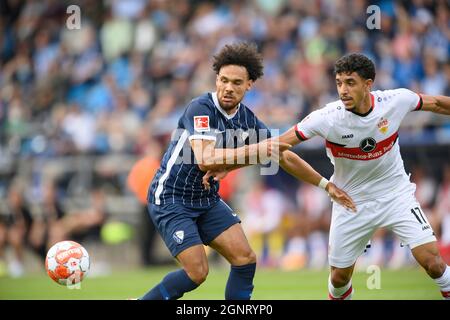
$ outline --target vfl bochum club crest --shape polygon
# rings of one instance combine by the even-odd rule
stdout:
[[[376,147],[377,144],[375,139],[374,139],[370,137],[366,137],[368,138],[364,138],[360,143],[360,149],[365,152],[367,153],[373,151]]]
[[[174,241],[178,243],[179,244],[181,244],[183,242],[184,236],[184,231],[182,230],[178,230],[180,231],[176,231],[173,235],[173,237]]]

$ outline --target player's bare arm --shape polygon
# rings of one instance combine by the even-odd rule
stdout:
[[[318,173],[306,162],[293,152],[285,151],[281,160],[280,164],[283,169],[300,180],[305,181],[311,184],[318,186],[323,177]],[[356,207],[351,198],[342,190],[332,183],[328,182],[325,188],[333,200],[350,209],[356,212]],[[302,141],[302,136],[299,137],[300,133],[296,131],[296,127],[294,126],[282,135],[278,137],[280,143],[286,143],[294,146]]]
[[[280,166],[287,172],[298,179],[306,182],[316,186],[320,186],[321,182],[324,178],[305,161],[293,152],[288,150],[283,153],[280,160]],[[356,207],[353,201],[344,191],[340,189],[331,182],[327,182],[325,189],[333,200],[345,207],[356,212]]]
[[[258,159],[258,163],[269,161],[269,159],[280,163],[280,153],[290,148],[291,144],[280,143],[277,136],[277,138],[267,139],[262,141],[257,144],[246,146],[250,150],[249,153],[248,159]],[[226,163],[219,167],[214,169],[207,165],[202,165],[203,169],[208,168],[206,173],[201,180],[206,190],[210,190],[209,178],[213,176],[215,181],[219,181],[224,178],[230,171],[254,164],[256,163],[253,161],[242,163],[242,159],[236,163]],[[224,152],[230,152],[238,149],[214,149],[214,151],[218,153],[217,161],[223,161],[219,156]],[[210,148],[210,150],[206,149],[202,150],[211,155],[211,149],[213,147],[213,142],[205,142],[204,148]],[[230,156],[226,159],[234,161],[233,157]],[[213,161],[211,158],[206,161]]]
[[[434,113],[449,115],[450,115],[450,97],[439,95],[435,96],[427,95],[421,95],[423,103],[421,110],[426,111],[430,111]]]
[[[280,143],[286,143],[291,145],[294,146],[300,143],[301,141],[298,136],[298,133],[296,133],[295,126],[286,131],[285,133],[278,137]]]
[[[191,141],[191,146],[198,164],[200,170],[206,172],[209,170],[216,171],[229,170],[248,165],[265,162],[269,158],[276,157],[279,153],[289,149],[291,145],[284,143],[282,143],[275,139],[267,139],[257,144],[248,145],[235,149],[227,148],[225,149],[215,148],[215,141],[195,139]]]

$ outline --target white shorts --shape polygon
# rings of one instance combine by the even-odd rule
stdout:
[[[400,239],[403,244],[408,246],[412,249],[420,245],[431,242],[436,241],[433,231],[427,219],[414,195],[409,192],[404,193],[387,196],[381,199],[366,201],[358,205],[356,213],[346,209],[337,203],[333,203],[332,216],[329,239],[329,264],[334,267],[343,268],[352,266],[360,255],[365,251],[366,246],[376,230],[382,227],[392,230]]]

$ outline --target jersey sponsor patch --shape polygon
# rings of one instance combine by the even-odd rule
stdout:
[[[208,132],[210,131],[209,116],[194,116],[194,130],[198,132]]]
[[[360,149],[365,152],[368,153],[372,151],[376,148],[377,144],[375,139],[371,137],[368,137],[361,140],[360,145]]]
[[[359,147],[348,148],[326,140],[326,147],[329,148],[333,156],[337,158],[345,158],[353,160],[371,160],[376,159],[382,156],[386,153],[391,150],[396,141],[398,137],[398,133],[397,132],[383,141],[377,142],[373,138],[369,137],[361,140]]]

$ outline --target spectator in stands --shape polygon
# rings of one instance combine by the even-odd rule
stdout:
[[[440,249],[444,259],[448,264],[450,261],[450,165],[448,164],[444,167],[443,180],[438,189],[437,194],[435,213],[430,221],[430,222],[440,237]]]
[[[285,198],[281,192],[275,189],[270,189],[265,186],[263,182],[256,182],[250,192],[245,196],[244,201],[246,205],[242,213],[243,218],[242,223],[243,228],[249,240],[250,245],[253,247],[258,258],[259,265],[263,267],[278,267],[283,251],[284,241],[284,237],[281,223],[285,209]]]
[[[19,277],[23,275],[25,271],[24,266],[24,262],[25,248],[28,243],[29,236],[33,221],[33,218],[25,199],[25,181],[20,178],[15,178],[9,187],[7,198],[8,212],[7,237],[7,242],[13,249],[14,255],[9,264],[9,274],[14,277]]]
[[[307,265],[312,268],[320,269],[325,267],[327,262],[327,253],[328,239],[327,235],[331,220],[331,203],[330,198],[305,184],[302,184],[297,193],[297,201],[300,213],[304,218],[306,227],[305,238],[307,243],[309,260]]]
[[[140,203],[141,208],[140,213],[139,225],[138,229],[139,235],[139,241],[141,261],[144,266],[149,266],[158,264],[158,256],[157,258],[155,243],[158,238],[158,234],[152,221],[151,220],[147,210],[147,195],[148,189],[153,178],[160,165],[160,159],[162,150],[158,143],[152,142],[152,147],[148,149],[147,155],[140,159],[134,164],[127,177],[127,186],[135,195]]]

